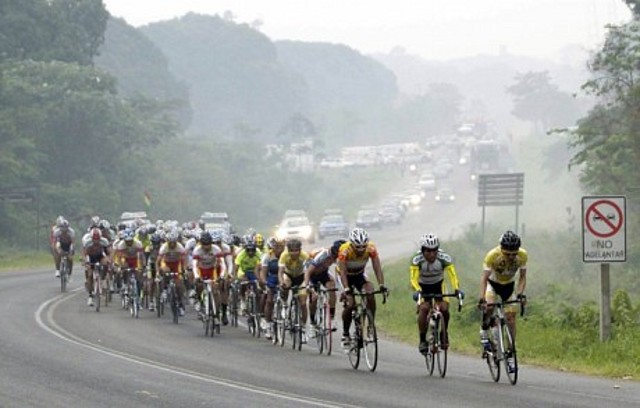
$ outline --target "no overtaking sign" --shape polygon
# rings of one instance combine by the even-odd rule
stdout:
[[[583,257],[583,262],[626,262],[626,198],[622,196],[588,196],[582,198],[582,207]]]

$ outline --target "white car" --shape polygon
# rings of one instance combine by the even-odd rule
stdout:
[[[313,226],[307,217],[303,216],[293,217],[283,219],[276,231],[276,236],[280,239],[288,240],[294,238],[300,239],[300,240],[311,244],[315,243],[315,231]]]

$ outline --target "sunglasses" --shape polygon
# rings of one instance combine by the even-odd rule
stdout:
[[[366,249],[367,247],[367,245],[356,245],[354,246],[355,250],[360,251],[362,251]]]
[[[502,254],[506,256],[514,256],[518,254],[518,251],[513,251],[501,250]]]
[[[438,252],[438,248],[424,248],[423,251],[429,253]]]

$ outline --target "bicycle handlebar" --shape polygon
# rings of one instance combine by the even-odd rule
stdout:
[[[457,292],[459,293],[436,294],[432,294],[420,293],[421,297],[426,300],[431,299],[435,299],[449,297],[456,297],[458,300],[458,312],[460,312],[462,308],[463,304],[463,299],[464,299],[461,292]]]
[[[381,291],[383,290],[377,290],[370,292],[361,292],[354,289],[351,294],[355,296],[355,295],[359,296],[364,297],[364,296],[381,294],[383,295],[383,299],[382,303],[385,304],[389,293],[389,290]]]
[[[485,306],[497,306],[501,308],[505,305],[512,304],[516,304],[516,303],[520,304],[520,316],[522,317],[524,314],[525,310],[524,299],[526,299],[527,298],[522,298],[520,299],[504,301],[500,302],[486,303]]]

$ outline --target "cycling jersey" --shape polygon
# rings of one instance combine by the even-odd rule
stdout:
[[[528,255],[525,249],[520,248],[516,257],[510,260],[502,254],[501,246],[498,246],[488,252],[484,259],[483,266],[484,270],[490,270],[489,280],[497,283],[503,285],[514,282],[516,273],[522,268],[526,268],[526,264],[528,259]]]
[[[61,250],[65,252],[69,252],[70,251],[75,238],[75,231],[70,227],[65,230],[58,227],[55,227],[52,233],[55,246],[56,250]]]
[[[182,272],[181,269],[182,261],[185,254],[185,250],[181,243],[175,243],[175,247],[171,248],[169,242],[165,242],[160,248],[158,257],[161,261],[161,266],[166,266],[172,271],[178,273]]]
[[[438,250],[436,258],[432,263],[428,262],[421,251],[416,252],[411,259],[410,268],[410,279],[412,287],[417,291],[421,291],[424,285],[434,285],[443,282],[445,271],[447,274],[453,290],[459,290],[459,283],[455,267],[450,256],[441,250]]]
[[[224,262],[218,262],[218,255],[222,254],[222,250],[217,246],[212,244],[210,248],[206,248],[199,244],[195,248],[193,251],[193,269],[197,277],[201,277],[203,279],[216,279],[224,270]]]
[[[295,259],[292,258],[290,253],[286,248],[281,255],[279,261],[278,266],[284,268],[284,273],[288,275],[292,278],[303,276],[305,263],[309,258],[308,254],[304,251],[300,251],[300,255]]]
[[[355,250],[351,242],[346,242],[339,248],[338,257],[338,261],[346,266],[346,272],[348,275],[353,274],[359,274],[364,272],[366,265],[369,260],[378,258],[378,252],[376,246],[372,242],[368,242],[365,250],[360,256]]]
[[[266,278],[267,286],[272,287],[277,286],[279,281],[278,279],[279,261],[279,257],[275,255],[274,250],[270,250],[262,256],[261,263],[262,268],[266,270],[267,274]]]
[[[235,259],[235,263],[237,272],[237,277],[241,278],[247,273],[254,274],[256,268],[260,263],[260,259],[262,255],[260,251],[256,250],[255,254],[249,255],[246,250],[242,249]]]
[[[140,256],[143,252],[143,246],[141,242],[135,239],[129,246],[125,240],[121,240],[116,247],[116,258],[120,259],[124,262],[119,262],[120,265],[125,265],[130,268],[140,268]]]

